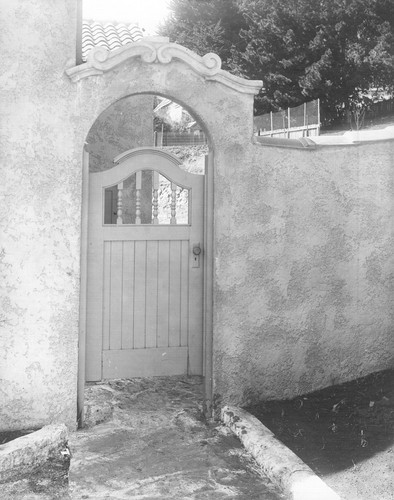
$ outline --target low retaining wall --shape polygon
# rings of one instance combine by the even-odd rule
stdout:
[[[243,444],[245,448],[255,459],[265,476],[279,486],[289,500],[340,500],[339,496],[330,488],[295,454],[279,441],[275,437],[272,432],[268,429],[257,419],[244,410],[239,408],[226,406],[222,409],[221,416],[222,420],[237,436]]]
[[[41,465],[47,461],[49,457],[61,452],[66,447],[68,440],[68,433],[65,424],[59,425],[48,425],[39,430],[8,442],[0,446],[0,481],[5,481],[18,474],[26,472],[37,466]]]

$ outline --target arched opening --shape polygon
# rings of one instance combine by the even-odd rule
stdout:
[[[151,93],[145,93],[126,96],[114,102],[101,112],[92,125],[86,137],[85,148],[89,155],[89,172],[95,172],[105,170],[113,167],[113,159],[124,151],[140,147],[157,147],[176,155],[181,161],[181,166],[194,172],[204,173],[204,158],[212,148],[208,133],[200,118],[186,106],[165,96]]]
[[[83,397],[85,381],[160,375],[200,375],[205,377],[206,400],[210,400],[211,364],[211,340],[207,338],[207,309],[210,302],[212,283],[208,248],[211,244],[212,204],[210,188],[212,176],[212,152],[209,145],[209,135],[205,128],[186,107],[166,97],[149,93],[140,93],[121,98],[106,108],[96,119],[87,134],[84,151],[84,180],[80,338],[78,399],[78,420],[83,423]]]

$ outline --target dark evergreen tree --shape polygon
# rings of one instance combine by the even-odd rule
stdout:
[[[361,94],[373,87],[389,87],[393,85],[394,75],[394,43],[393,30],[394,16],[394,0],[243,0],[238,6],[248,22],[248,27],[240,33],[247,43],[245,52],[233,52],[235,69],[251,78],[263,78],[265,88],[260,94],[258,105],[262,111],[274,110],[280,107],[293,106],[309,100],[320,98],[326,111],[336,114],[343,106],[350,108],[362,99]]]
[[[358,106],[363,100],[362,94],[373,87],[392,88],[394,83],[394,0],[171,0],[172,17],[161,27],[161,34],[169,36],[170,40],[181,44],[202,55],[208,52],[215,52],[223,59],[223,67],[246,78],[263,80],[264,88],[256,101],[258,114],[320,98],[326,113],[337,114],[339,110]]]

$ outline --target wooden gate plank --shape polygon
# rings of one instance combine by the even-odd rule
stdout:
[[[188,364],[188,349],[185,347],[175,347],[169,348],[164,348],[117,350],[103,351],[103,379],[160,376],[187,374]]]
[[[122,303],[122,349],[133,348],[134,338],[133,332],[134,324],[134,241],[124,241],[123,246],[123,280]]]
[[[180,294],[181,298],[180,313],[180,336],[181,334],[180,343],[181,346],[188,346],[188,318],[189,296],[189,241],[182,241],[181,250],[181,275]]]
[[[146,241],[135,241],[135,258],[134,269],[135,283],[134,306],[134,348],[144,348],[146,345],[145,332],[146,334],[146,325],[145,321],[146,315],[145,311],[146,297]]]
[[[180,346],[181,339],[180,338],[180,315],[181,297],[180,293],[181,289],[181,241],[170,241],[170,258],[169,267],[170,267],[169,276],[169,346],[173,347]]]
[[[160,327],[158,331],[157,346],[162,347],[168,346],[168,334],[169,318],[168,314],[169,294],[169,241],[159,241],[158,270],[158,324]]]
[[[102,328],[103,349],[109,349],[110,343],[110,284],[111,280],[110,276],[111,270],[111,247],[112,243],[109,241],[104,241],[103,273],[103,301],[101,314],[103,323]]]
[[[147,241],[147,261],[146,284],[146,347],[148,348],[157,347],[157,337],[158,317],[157,313],[158,299],[158,241]]]
[[[122,299],[123,277],[123,244],[122,240],[117,242],[111,242],[111,259],[110,282],[110,334],[109,341],[110,349],[121,349],[122,329]]]

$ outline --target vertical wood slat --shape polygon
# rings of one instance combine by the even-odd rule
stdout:
[[[136,213],[135,224],[141,224],[141,199],[142,179],[142,173],[143,172],[140,171],[136,172]]]
[[[102,332],[103,338],[103,349],[109,349],[110,341],[110,293],[111,271],[111,241],[104,241],[103,269],[103,308],[102,312],[103,322]]]
[[[134,241],[123,241],[123,282],[122,305],[122,349],[131,349],[133,346],[134,301]]]
[[[158,246],[158,304],[157,308],[158,312],[158,324],[159,326],[157,338],[157,347],[168,347],[168,324],[169,284],[169,241],[159,241]]]
[[[144,348],[146,342],[145,335],[146,331],[145,316],[146,294],[146,251],[147,241],[135,241],[135,258],[134,275],[135,279],[134,300],[134,348]]]
[[[118,187],[118,191],[117,208],[117,224],[122,226],[123,222],[123,199],[122,201],[123,193],[123,182],[120,182],[117,187]]]
[[[147,241],[146,264],[146,344],[146,348],[157,347],[157,329],[158,325],[157,316],[158,288],[158,241]]]
[[[181,242],[179,241],[170,241],[169,280],[169,346],[173,347],[180,346],[180,316],[181,296],[180,292],[181,286]]]
[[[121,349],[122,321],[122,299],[123,277],[123,241],[113,241],[111,244],[111,257],[110,261],[111,265],[110,280],[110,336],[109,349]]]
[[[189,241],[183,240],[181,243],[181,274],[180,293],[181,297],[180,314],[180,329],[181,335],[180,346],[188,346],[188,333],[189,329],[188,320],[189,296]]]
[[[153,190],[152,211],[152,223],[154,224],[158,224],[158,201],[159,179],[159,174],[157,171],[153,171]]]

